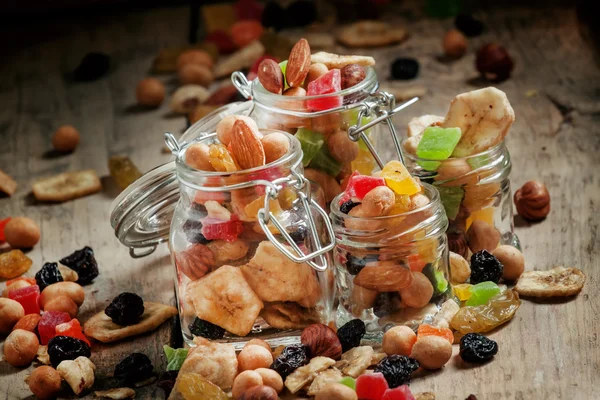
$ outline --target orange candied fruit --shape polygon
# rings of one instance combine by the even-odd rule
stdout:
[[[454,336],[452,330],[448,328],[441,328],[437,327],[427,324],[422,324],[418,326],[417,335],[418,339],[423,336],[437,336],[445,338],[450,341],[451,344],[454,343]]]

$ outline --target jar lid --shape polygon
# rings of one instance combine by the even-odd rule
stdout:
[[[171,222],[175,208],[180,196],[178,179],[176,172],[176,162],[172,160],[149,171],[126,188],[112,203],[110,209],[110,221],[117,237],[121,243],[130,248],[130,255],[135,258],[143,257],[152,253],[159,244],[168,240]],[[175,156],[191,142],[198,138],[215,131],[217,123],[226,116],[234,114],[248,115],[252,109],[252,101],[232,103],[218,109],[204,117],[186,130],[178,143],[169,143]],[[136,248],[145,250],[136,253]]]

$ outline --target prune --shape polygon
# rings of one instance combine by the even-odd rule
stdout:
[[[144,303],[141,297],[134,293],[124,292],[114,298],[110,304],[105,308],[105,314],[111,318],[114,323],[122,326],[126,326],[136,324],[141,316],[144,312]]]
[[[270,368],[274,370],[280,374],[283,380],[294,371],[298,368],[307,364],[310,357],[310,351],[309,347],[301,344],[293,344],[295,345],[290,345],[284,348],[280,355],[275,359]]]
[[[459,30],[467,36],[472,37],[477,36],[483,33],[484,28],[484,24],[480,21],[468,14],[460,14],[456,16],[454,23],[457,29]]]
[[[386,316],[398,310],[400,306],[401,301],[398,292],[384,292],[378,294],[376,298],[375,303],[373,307],[373,312],[377,317],[381,318]]]
[[[498,346],[496,342],[478,333],[468,333],[460,339],[460,356],[465,362],[479,363],[484,362],[492,358],[498,351]]]
[[[55,369],[63,360],[73,360],[80,356],[87,357],[91,357],[91,350],[89,345],[82,340],[66,336],[55,336],[48,341],[48,354],[52,365]]]
[[[262,16],[261,21],[262,25],[266,28],[273,28],[277,31],[285,27],[285,11],[279,3],[274,1],[266,3]]]
[[[177,369],[173,371],[166,371],[161,374],[159,379],[156,385],[163,390],[165,394],[165,398],[168,398],[170,394],[174,387],[177,376],[179,372]]]
[[[44,288],[52,284],[63,281],[63,277],[58,269],[57,263],[45,263],[41,269],[36,273],[35,278],[36,282],[41,292]]]
[[[386,357],[379,362],[375,368],[375,372],[379,372],[383,374],[387,381],[390,388],[394,388],[399,386],[408,382],[412,373],[420,367],[419,362],[416,360],[406,356],[396,355],[393,355]]]
[[[151,361],[145,354],[139,353],[132,353],[116,365],[113,377],[127,384],[131,384],[145,380],[149,378],[153,375],[153,366]]]
[[[208,321],[196,317],[189,326],[190,331],[193,335],[204,337],[208,339],[215,340],[223,338],[226,330],[217,325],[213,324]]]
[[[393,79],[406,80],[413,79],[417,76],[419,69],[419,64],[417,60],[410,58],[398,58],[392,63],[391,70],[391,74]]]
[[[340,205],[340,211],[345,214],[347,214],[355,207],[361,204],[360,202],[353,202],[352,200],[348,200]]]
[[[191,220],[187,220],[183,226],[183,230],[186,235],[187,240],[191,243],[207,244],[211,240],[206,239],[204,235],[201,233],[202,229],[202,223],[199,221]]]
[[[79,278],[76,283],[83,285],[91,283],[99,274],[98,266],[93,251],[89,246],[85,246],[85,247],[60,260],[60,263],[74,270],[78,273]]]
[[[307,234],[307,228],[303,225],[299,225],[292,231],[288,231],[288,232],[295,243],[302,243],[305,241]]]
[[[356,275],[365,267],[366,263],[373,261],[377,261],[377,256],[370,255],[363,258],[356,257],[350,254],[347,254],[346,268],[351,275]]]
[[[497,258],[484,249],[475,253],[471,257],[471,269],[470,284],[476,284],[481,282],[490,281],[498,283],[503,273],[503,266]]]
[[[355,319],[348,322],[338,329],[337,335],[342,345],[342,351],[345,352],[355,347],[359,346],[362,339],[366,332],[366,328],[364,322],[359,319]]]
[[[286,27],[302,27],[308,25],[312,23],[316,20],[317,16],[317,11],[316,6],[313,1],[303,0],[292,2],[285,10],[285,14],[284,18]]]
[[[105,54],[97,52],[92,52],[85,55],[74,71],[73,76],[77,81],[93,81],[105,75],[110,70],[110,57]]]

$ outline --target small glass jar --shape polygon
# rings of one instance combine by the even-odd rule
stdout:
[[[224,110],[218,112],[192,126],[178,143],[170,134],[166,141],[176,157],[175,161],[151,171],[131,186],[116,199],[111,210],[111,221],[120,240],[132,248],[151,246],[168,239],[172,262],[175,267],[176,294],[183,336],[188,345],[194,346],[192,339],[196,335],[231,343],[239,347],[252,338],[262,338],[275,346],[297,342],[302,328],[315,322],[328,323],[333,320],[334,281],[329,254],[334,245],[334,238],[328,218],[315,197],[321,192],[303,177],[301,144],[288,133],[264,129],[260,132],[265,135],[280,132],[289,140],[289,151],[279,159],[261,167],[235,172],[200,171],[185,164],[185,154],[190,145],[198,143],[209,144],[218,142],[215,133],[210,133],[215,121],[220,120]],[[139,241],[143,233],[149,237],[154,231],[154,240]]]
[[[423,184],[423,193],[430,201],[425,205],[402,214],[370,218],[358,218],[342,213],[339,207],[339,197],[332,202],[330,214],[336,238],[334,257],[339,304],[337,310],[337,323],[338,327],[352,319],[359,318],[365,322],[367,329],[367,338],[380,339],[384,331],[394,325],[405,325],[415,328],[421,323],[430,323],[444,301],[450,297],[449,255],[447,247],[446,231],[448,223],[438,192],[431,185]]]
[[[467,258],[474,252],[478,251],[482,245],[477,237],[484,236],[495,243],[485,243],[486,247],[494,248],[504,243],[520,249],[519,239],[514,233],[512,199],[509,176],[511,169],[510,155],[504,143],[501,143],[481,153],[466,157],[438,161],[422,159],[405,152],[406,165],[411,174],[435,186],[438,190],[449,220],[448,237],[450,250]],[[495,237],[499,240],[489,239]]]

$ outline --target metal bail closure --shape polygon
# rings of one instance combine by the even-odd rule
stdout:
[[[252,95],[251,82],[246,78],[245,74],[239,71],[232,72],[231,79],[233,84],[237,89],[246,99],[251,100],[253,96]]]
[[[332,226],[327,214],[310,195],[310,183],[302,176],[292,171],[293,177],[282,178],[274,181],[272,185],[267,185],[265,193],[265,198],[264,207],[258,211],[258,220],[261,227],[268,238],[284,255],[294,262],[299,263],[306,263],[317,271],[322,272],[326,270],[328,266],[327,259],[324,255],[335,247],[335,237]],[[277,218],[270,210],[270,200],[275,200],[285,184],[289,184],[295,188],[301,204],[306,213],[309,233],[313,248],[316,249],[311,253],[305,254],[299,246],[295,242],[285,228]],[[320,236],[312,212],[312,208],[320,214],[327,230],[329,243],[324,246],[321,242]],[[275,237],[268,227],[268,222],[272,222],[289,246],[294,250],[295,254],[280,242]]]

